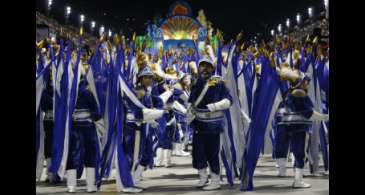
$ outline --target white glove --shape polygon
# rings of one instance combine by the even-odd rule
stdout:
[[[169,126],[176,122],[176,118],[174,116],[171,120],[166,123],[166,126]]]
[[[241,114],[241,118],[244,122],[251,123],[251,120],[249,116],[248,116],[242,109],[240,113]]]
[[[309,120],[314,121],[328,121],[329,119],[329,115],[327,114],[323,114],[318,112],[314,110],[313,109],[313,113]]]
[[[167,90],[159,96],[162,100],[165,105],[167,101],[171,96],[172,96],[173,92],[172,90]]]
[[[106,130],[105,128],[105,124],[103,119],[101,119],[99,120],[94,122],[97,133],[101,139],[102,138],[103,138],[105,134]]]
[[[190,102],[187,107],[187,114],[186,112],[187,121],[188,125],[193,121],[195,117],[193,108]]]
[[[150,120],[152,121],[148,121],[148,123],[152,128],[156,128],[160,125],[154,120]]]
[[[186,108],[177,101],[174,101],[172,107],[173,109],[177,110],[177,111],[182,113],[185,114],[186,114],[187,110]]]
[[[146,109],[142,109],[143,115],[143,120],[146,121],[150,121],[160,118],[164,114],[164,110],[155,109],[151,109],[145,108]]]
[[[185,102],[187,102],[189,98],[189,96],[185,93],[184,93],[180,95],[180,98]]]
[[[213,112],[215,111],[228,109],[231,105],[231,102],[226,98],[224,98],[224,99],[215,103],[208,104],[206,105],[209,110],[209,111]]]

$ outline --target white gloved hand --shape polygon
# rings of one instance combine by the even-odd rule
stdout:
[[[167,90],[159,96],[162,100],[165,105],[167,101],[172,95],[173,93],[173,90]]]
[[[209,111],[213,112],[216,111],[215,103],[210,103],[212,104],[208,104],[206,105]]]
[[[178,97],[183,100],[185,102],[187,102],[189,98],[189,96],[185,93],[182,94]]]
[[[105,124],[103,119],[101,119],[99,120],[94,122],[97,133],[101,139],[102,138],[103,138],[105,134],[106,130]]]
[[[186,114],[187,110],[186,108],[177,101],[174,101],[172,105],[172,108],[178,111],[179,112],[183,113],[181,114]]]
[[[251,123],[251,120],[249,116],[248,116],[242,109],[240,113],[241,114],[241,118],[244,122]]]
[[[187,107],[187,114],[186,112],[187,121],[188,125],[193,121],[195,117],[194,112],[194,110],[190,102]]]
[[[323,114],[318,112],[314,110],[313,109],[313,113],[311,117],[310,118],[311,121],[328,121],[329,119],[329,115],[327,114]]]
[[[182,129],[181,125],[179,122],[177,125],[178,128],[179,138],[182,139],[184,135]]]
[[[169,126],[176,122],[176,118],[174,116],[171,120],[166,123],[166,126]]]
[[[145,108],[146,109],[142,109],[143,115],[143,120],[145,121],[149,121],[154,120],[160,118],[164,114],[164,110],[155,109],[151,109]]]
[[[159,125],[155,120],[152,120],[147,122],[152,128],[157,128]]]
[[[213,112],[219,110],[223,110],[227,109],[231,106],[231,102],[226,98],[224,98],[224,99],[215,103],[208,104],[206,105],[209,111]]]

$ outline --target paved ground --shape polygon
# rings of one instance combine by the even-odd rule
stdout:
[[[295,190],[291,188],[293,176],[292,168],[287,168],[289,177],[283,178],[279,178],[275,176],[277,172],[275,167],[275,163],[270,156],[266,156],[261,158],[256,169],[254,181],[255,191],[251,192],[242,192],[238,190],[239,185],[239,181],[237,181],[233,188],[229,188],[224,178],[222,189],[218,191],[202,191],[194,187],[198,180],[197,171],[192,168],[191,163],[191,157],[173,157],[171,162],[175,163],[175,166],[168,168],[156,168],[144,172],[144,182],[143,180],[140,186],[147,189],[140,194],[149,194],[153,195],[166,194],[172,195],[195,194],[202,195],[231,194],[260,195],[258,194],[267,195],[329,195],[329,181],[328,176],[316,177],[305,177],[305,181],[313,185],[311,189],[305,189]],[[38,182],[36,188],[36,193],[42,195],[49,194],[60,195],[67,194],[66,192],[65,182],[55,186],[48,185],[43,182]],[[116,192],[115,180],[105,181],[100,192],[93,194],[108,195],[116,195],[121,193]],[[85,192],[85,181],[83,176],[78,182],[78,194],[90,194]],[[306,169],[304,174],[308,174],[308,170]],[[291,162],[287,165],[291,167]]]

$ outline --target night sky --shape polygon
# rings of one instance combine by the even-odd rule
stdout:
[[[233,38],[240,30],[244,31],[246,35],[252,35],[258,33],[264,33],[269,34],[271,29],[277,29],[277,26],[280,22],[284,27],[286,18],[290,18],[293,25],[296,14],[301,13],[304,20],[307,16],[307,8],[312,5],[315,14],[324,9],[323,0],[224,0],[220,1],[212,0],[185,0],[192,8],[194,18],[196,17],[199,10],[203,9],[208,20],[212,22],[214,28],[218,28],[222,30],[225,38]],[[133,31],[137,31],[138,35],[144,33],[146,28],[147,23],[152,21],[154,16],[158,15],[163,18],[166,16],[169,6],[176,0],[53,0],[52,16],[62,23],[64,20],[65,6],[69,4],[72,8],[71,18],[73,23],[77,26],[80,12],[84,14],[86,25],[92,20],[96,21],[97,29],[102,23],[106,29],[111,28],[113,32],[123,31],[127,34]],[[37,6],[37,10],[43,13],[47,4],[47,0],[36,0]]]

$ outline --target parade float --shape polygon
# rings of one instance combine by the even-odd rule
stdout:
[[[203,10],[200,10],[197,18],[195,19],[193,16],[191,7],[187,3],[183,1],[176,1],[171,5],[165,18],[161,19],[160,21],[153,24],[148,25],[147,30],[147,34],[144,36],[139,36],[140,41],[145,41],[147,48],[154,51],[167,50],[173,49],[177,50],[186,49],[203,50],[208,33],[209,29],[204,14]]]

